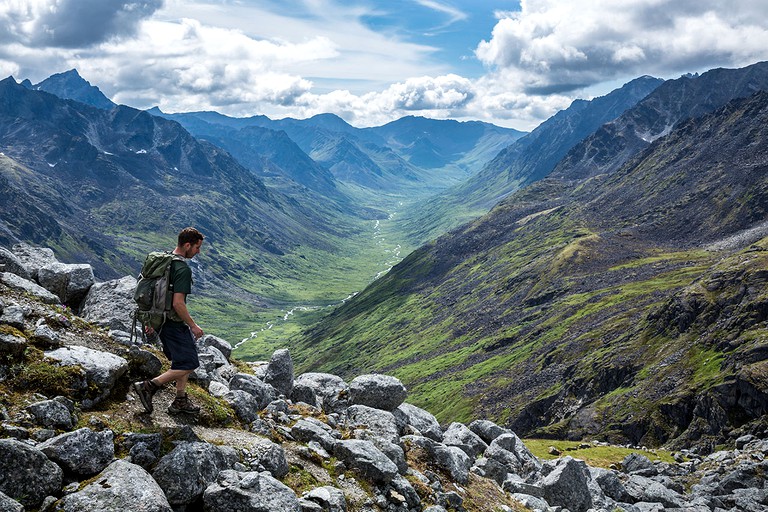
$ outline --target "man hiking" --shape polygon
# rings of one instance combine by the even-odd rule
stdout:
[[[168,293],[172,295],[172,310],[158,332],[165,354],[171,362],[171,369],[150,380],[133,383],[133,387],[146,411],[151,414],[153,410],[153,396],[167,383],[175,381],[176,397],[168,409],[169,413],[180,413],[197,414],[201,408],[191,402],[186,392],[186,388],[189,376],[199,365],[195,340],[203,336],[203,332],[190,315],[186,305],[186,296],[191,292],[192,282],[192,272],[185,260],[193,257],[199,253],[205,236],[193,227],[187,227],[178,234],[177,245],[172,254],[179,257],[173,259],[170,272]]]

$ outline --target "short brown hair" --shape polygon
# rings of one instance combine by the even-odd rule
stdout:
[[[205,238],[203,234],[199,231],[193,227],[188,227],[181,230],[178,235],[178,247],[182,247],[184,244],[189,243],[195,245],[199,241]]]

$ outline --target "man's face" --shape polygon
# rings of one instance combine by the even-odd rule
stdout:
[[[192,258],[196,255],[199,254],[200,250],[203,240],[199,240],[196,244],[186,243],[183,247],[184,252],[183,256],[188,259]]]

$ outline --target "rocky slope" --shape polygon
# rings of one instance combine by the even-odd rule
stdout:
[[[590,467],[570,455],[542,461],[511,431],[484,420],[440,425],[432,414],[406,402],[407,390],[397,378],[379,374],[360,375],[348,382],[332,374],[306,373],[295,376],[289,351],[279,349],[268,362],[246,365],[230,360],[231,345],[209,334],[197,342],[202,365],[195,373],[189,390],[204,408],[198,418],[168,416],[160,406],[171,400],[171,390],[161,391],[154,414],[149,417],[128,390],[131,381],[155,375],[168,365],[158,348],[132,341],[126,329],[134,278],[96,283],[89,265],[61,265],[50,250],[18,246],[0,253],[0,509],[10,511],[172,511],[339,512],[555,511],[758,510],[768,505],[764,458],[768,451],[764,430],[740,437],[727,449],[705,457],[687,451],[676,454],[677,462],[652,462],[641,449],[625,457],[619,468]],[[70,294],[85,295],[81,318],[60,304]]]
[[[368,367],[400,377],[409,387],[417,405],[435,409],[439,419],[487,416],[522,434],[581,438],[589,435],[615,442],[698,446],[707,451],[727,439],[730,431],[763,423],[768,399],[764,368],[766,235],[766,165],[768,94],[760,93],[733,101],[710,115],[681,123],[612,173],[580,179],[561,172],[519,191],[482,218],[412,253],[403,263],[310,331],[293,350],[302,367],[317,367],[346,376]]]

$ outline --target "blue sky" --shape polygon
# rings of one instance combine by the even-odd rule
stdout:
[[[0,0],[0,75],[38,82],[52,74],[74,68],[116,102],[140,108],[158,106],[166,112],[213,110],[236,116],[305,117],[331,111],[356,126],[380,125],[406,115],[484,121],[528,131],[577,98],[592,98],[644,74],[668,79],[717,67],[740,67],[768,58],[768,2],[761,0],[275,0]]]

